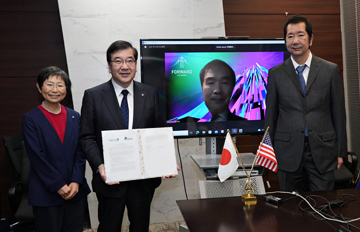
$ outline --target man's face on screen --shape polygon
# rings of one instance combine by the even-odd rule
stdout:
[[[234,80],[230,80],[233,78],[233,74],[229,72],[228,68],[220,66],[209,70],[204,76],[204,78],[202,86],[203,96],[205,103],[211,114],[219,114],[228,110],[228,107],[234,86]]]

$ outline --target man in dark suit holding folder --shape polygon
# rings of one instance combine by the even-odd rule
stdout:
[[[347,153],[346,122],[343,88],[339,70],[336,64],[324,60],[313,55],[310,50],[313,40],[312,25],[309,19],[296,15],[288,19],[284,27],[284,36],[287,48],[291,54],[290,58],[269,71],[266,117],[265,126],[270,126],[269,131],[273,144],[279,168],[278,174],[280,189],[285,191],[302,190],[320,191],[334,189],[334,170],[340,167]]]
[[[148,231],[150,218],[150,207],[154,192],[161,182],[161,178],[154,178],[150,179],[120,182],[106,183],[106,171],[104,165],[101,131],[106,130],[112,130],[138,128],[151,128],[164,126],[164,122],[161,116],[157,91],[153,88],[133,80],[137,71],[136,66],[138,55],[137,50],[129,43],[125,41],[116,41],[110,45],[107,51],[107,59],[109,72],[112,76],[111,80],[85,91],[81,111],[81,121],[80,142],[84,153],[93,171],[93,177],[92,184],[94,192],[96,192],[99,203],[98,210],[99,225],[98,232],[121,231],[122,222],[125,206],[127,207],[130,224],[130,231]]]

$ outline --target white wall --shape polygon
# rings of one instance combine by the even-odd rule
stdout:
[[[110,77],[107,71],[106,52],[109,45],[116,40],[126,40],[132,43],[134,47],[139,48],[139,39],[158,38],[196,38],[218,36],[225,36],[222,0],[126,0],[59,0],[59,7],[69,73],[73,85],[72,92],[75,110],[80,112],[82,99],[84,90],[107,81]],[[177,178],[163,181],[162,185],[157,189],[154,197],[151,216],[151,223],[178,221],[183,220],[176,204],[176,200],[185,199],[184,186],[181,174],[185,175],[186,188],[189,198],[199,198],[198,180],[205,178],[191,159],[190,154],[205,154],[205,143],[199,147],[199,139],[186,139],[179,141],[181,158],[183,162],[183,170]],[[92,193],[89,197],[89,204],[93,228],[97,228],[97,205],[96,196]],[[87,175],[88,181],[91,182],[91,172],[88,168]],[[135,79],[140,81],[140,66]],[[124,225],[129,224],[125,218]]]

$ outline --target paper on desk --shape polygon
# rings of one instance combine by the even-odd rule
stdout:
[[[134,129],[130,130],[114,130],[102,131],[104,159],[104,162],[107,179],[107,183],[112,182],[151,178],[156,177],[160,177],[170,175],[177,175],[177,169],[174,142],[172,128],[170,127],[166,127],[164,128]]]

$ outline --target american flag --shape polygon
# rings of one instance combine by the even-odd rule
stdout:
[[[277,162],[274,151],[271,141],[270,136],[268,133],[266,133],[265,138],[263,142],[258,149],[256,157],[257,157],[256,162],[258,164],[273,171],[273,172],[277,172],[278,168]]]

